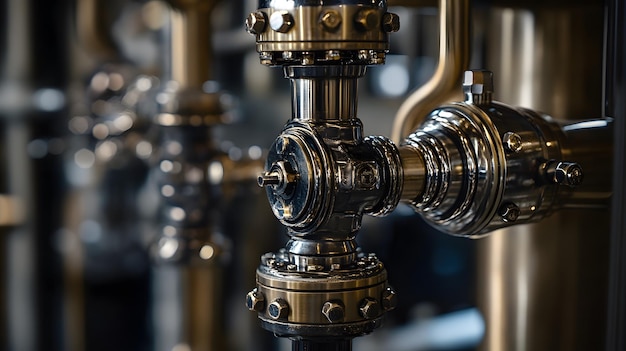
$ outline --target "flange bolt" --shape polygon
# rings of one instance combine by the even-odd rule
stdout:
[[[504,222],[515,222],[518,218],[521,212],[518,206],[512,203],[505,203],[500,207],[498,212]]]
[[[381,312],[380,305],[374,298],[367,298],[363,299],[359,307],[359,311],[361,316],[366,319],[373,319],[379,316]]]
[[[395,309],[397,305],[397,296],[395,292],[391,287],[388,287],[383,291],[382,296],[382,304],[385,311],[389,311]]]
[[[253,311],[262,312],[265,307],[265,299],[264,295],[255,288],[247,294],[246,299],[246,304],[249,310]]]
[[[274,31],[282,33],[286,33],[294,26],[295,22],[293,16],[289,12],[285,11],[281,11],[275,12],[270,16],[270,26]]]
[[[342,322],[345,316],[345,312],[343,304],[339,301],[328,301],[324,303],[321,313],[327,318],[329,322],[334,323]]]
[[[281,319],[287,317],[289,313],[289,305],[284,299],[278,298],[269,304],[267,311],[270,317],[275,320]]]
[[[391,13],[385,13],[383,16],[382,23],[382,27],[385,32],[395,32],[399,31],[400,27],[400,22],[399,17],[397,14]]]
[[[246,31],[254,35],[259,34],[265,31],[267,23],[266,17],[264,13],[259,11],[257,11],[249,14],[245,21]]]

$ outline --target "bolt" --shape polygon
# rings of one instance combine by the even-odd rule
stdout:
[[[275,142],[275,148],[277,153],[282,154],[286,149],[289,143],[289,139],[283,136],[280,136]]]
[[[323,315],[327,318],[329,322],[333,323],[342,322],[344,318],[345,314],[344,308],[343,304],[339,301],[328,301],[324,303],[321,311]]]
[[[272,319],[276,320],[287,317],[289,313],[289,306],[285,300],[280,298],[277,298],[279,299],[275,299],[272,303],[270,303],[267,310],[269,315]]]
[[[385,311],[389,311],[395,309],[397,305],[397,296],[395,292],[391,287],[387,287],[383,292],[382,295],[382,299],[381,299],[383,307]]]
[[[246,31],[254,35],[259,34],[265,31],[267,23],[266,17],[264,13],[259,11],[257,11],[249,14],[249,15],[246,19],[245,23],[246,27]]]
[[[385,13],[383,16],[382,23],[382,27],[385,32],[395,32],[399,31],[400,27],[399,15],[392,13]]]
[[[505,148],[508,152],[515,153],[520,152],[522,149],[523,143],[522,138],[517,134],[512,132],[508,132],[503,135],[503,144]]]
[[[374,187],[377,182],[376,171],[372,165],[368,164],[362,164],[358,169],[357,167],[356,176],[357,184],[362,188],[368,189]]]
[[[292,15],[287,11],[279,11],[273,13],[270,17],[270,27],[275,31],[282,33],[286,33],[293,27],[295,22]]]
[[[281,175],[277,172],[264,172],[263,174],[259,176],[257,180],[260,187],[262,187],[274,185],[278,185],[282,182]]]
[[[380,314],[380,305],[375,299],[367,297],[367,298],[363,299],[359,307],[359,311],[361,316],[366,319],[372,319],[378,317]]]
[[[378,25],[379,21],[378,14],[376,10],[370,9],[362,9],[355,14],[354,20],[356,28],[362,31],[366,31],[374,29]]]
[[[326,50],[325,56],[326,60],[332,61],[339,60],[340,60],[341,56],[340,52],[337,50],[328,50],[327,52]]]
[[[247,294],[246,299],[246,304],[249,310],[254,311],[260,312],[264,310],[265,304],[265,299],[264,295],[255,288]]]
[[[335,10],[327,10],[320,15],[319,21],[325,29],[332,32],[338,29],[342,22],[341,16],[339,12]]]
[[[504,222],[515,222],[518,218],[521,212],[518,206],[512,203],[505,203],[500,207],[498,212]]]
[[[465,102],[472,103],[478,105],[487,105],[491,103],[493,91],[493,76],[492,72],[484,70],[474,70],[470,71],[465,71],[463,81],[463,89],[465,96]]]
[[[563,184],[571,187],[575,187],[581,184],[583,180],[583,171],[581,166],[576,163],[570,162],[559,162],[556,167],[554,177],[555,181],[559,184]]]

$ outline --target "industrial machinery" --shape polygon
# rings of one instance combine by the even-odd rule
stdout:
[[[2,181],[0,185],[0,279],[0,349],[179,351],[214,350],[442,350],[625,350],[626,282],[624,210],[624,134],[626,130],[626,3],[622,0],[589,1],[449,0],[264,0],[230,1],[198,0],[8,0],[0,4],[0,105]],[[436,345],[430,322],[444,327],[443,339],[451,340],[471,329],[472,339],[456,347]],[[444,325],[445,313],[475,310],[478,321],[454,326]],[[465,262],[437,246],[432,237],[462,245]],[[444,309],[421,293],[427,289],[433,295],[454,296]],[[441,268],[453,284],[441,284],[423,272]],[[230,129],[222,126],[240,114],[245,123]],[[266,145],[248,150],[233,145]]]
[[[258,313],[263,327],[277,335],[292,338],[294,350],[351,350],[351,338],[367,333],[379,326],[386,311],[394,308],[396,296],[388,283],[382,263],[373,255],[361,252],[354,241],[364,213],[378,216],[389,214],[401,200],[408,202],[434,227],[449,234],[478,238],[499,228],[539,221],[561,207],[607,208],[611,192],[602,176],[611,172],[612,119],[595,119],[565,125],[530,109],[516,108],[493,101],[493,77],[490,71],[465,71],[463,78],[464,102],[438,106],[398,147],[384,137],[362,135],[362,125],[356,115],[356,80],[365,74],[365,65],[384,64],[388,33],[399,30],[398,16],[388,12],[385,1],[328,2],[308,1],[269,2],[260,0],[258,10],[247,16],[246,29],[255,36],[262,64],[284,66],[284,76],[291,81],[292,117],[270,149],[265,172],[259,178],[259,184],[267,189],[268,199],[276,217],[288,228],[290,239],[283,250],[263,256],[257,272],[257,287],[247,295],[247,308]],[[467,3],[453,7],[450,2],[442,1],[441,11],[460,10],[460,16],[468,16]],[[448,57],[443,49],[439,65]]]

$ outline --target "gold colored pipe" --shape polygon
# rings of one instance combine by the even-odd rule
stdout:
[[[172,8],[170,12],[171,38],[171,48],[167,48],[170,56],[170,70],[168,78],[178,83],[181,88],[194,88],[202,90],[202,86],[206,81],[211,79],[210,67],[212,67],[211,22],[209,18],[214,7],[218,1],[194,0],[168,0]]]
[[[421,123],[428,113],[441,104],[448,101],[457,91],[463,72],[468,68],[470,55],[470,21],[469,0],[439,0],[440,38],[439,60],[434,74],[428,82],[410,95],[399,108],[392,127],[392,140],[397,143],[404,139]]]

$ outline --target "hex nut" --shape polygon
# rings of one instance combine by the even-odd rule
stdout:
[[[390,287],[388,287],[383,291],[382,295],[382,299],[381,299],[383,307],[385,311],[389,311],[395,309],[397,305],[397,295],[394,290]]]
[[[521,137],[517,134],[512,132],[508,132],[503,135],[503,145],[506,150],[507,151],[511,153],[516,153],[521,151],[523,146],[523,141]]]
[[[246,19],[245,23],[246,27],[246,31],[253,35],[259,34],[265,31],[267,25],[267,21],[266,16],[263,12],[257,11],[249,14],[249,15]]]
[[[501,206],[500,207],[498,212],[504,222],[515,222],[518,218],[521,212],[518,206],[512,203],[506,203]]]
[[[355,25],[358,30],[364,31],[368,31],[376,28],[379,24],[379,20],[378,11],[371,9],[362,9],[356,13],[354,19]]]
[[[329,322],[334,323],[342,322],[345,316],[345,312],[343,304],[339,301],[328,301],[324,303],[321,311],[323,315],[327,318]]]
[[[382,24],[382,29],[386,32],[395,32],[399,31],[400,27],[400,22],[399,17],[397,14],[391,13],[386,13],[383,15]]]
[[[246,304],[249,310],[254,311],[261,312],[264,310],[265,306],[265,298],[263,293],[259,291],[255,288],[247,294],[246,299]]]
[[[289,313],[289,305],[284,299],[278,298],[269,304],[267,311],[268,315],[274,320],[283,319],[287,317]]]
[[[556,183],[566,185],[571,187],[575,187],[581,184],[583,180],[583,172],[582,168],[579,164],[571,162],[559,162],[556,167],[555,172],[554,179]]]
[[[280,11],[272,13],[269,20],[270,26],[274,31],[282,33],[286,33],[294,26],[295,22],[293,16],[287,11]]]
[[[359,312],[362,317],[366,319],[373,319],[378,317],[381,313],[380,304],[374,299],[369,297],[362,300],[359,306]]]
[[[340,26],[342,22],[341,16],[339,12],[335,10],[327,10],[322,13],[319,18],[319,21],[324,28],[329,31],[332,32],[336,31]]]

